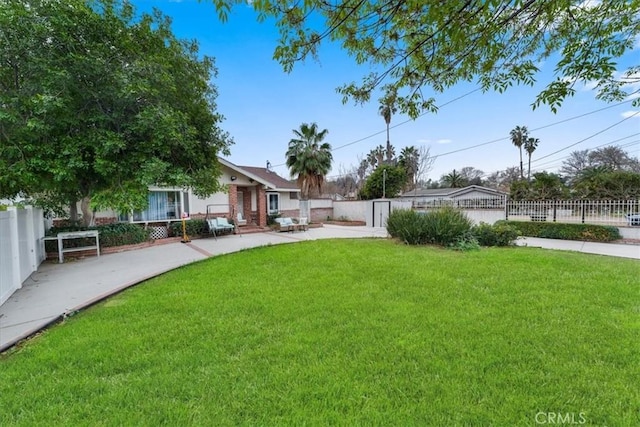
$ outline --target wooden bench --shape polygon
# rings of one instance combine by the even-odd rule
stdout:
[[[59,263],[64,263],[64,253],[92,250],[96,250],[98,258],[100,256],[99,237],[99,232],[96,230],[85,230],[87,231],[64,232],[58,233],[56,238],[52,236],[43,238],[44,241],[58,241],[58,247]],[[65,249],[63,244],[64,240],[76,239],[79,238],[95,238],[95,245],[66,248]]]

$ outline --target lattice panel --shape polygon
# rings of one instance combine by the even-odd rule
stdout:
[[[148,227],[151,231],[150,236],[150,238],[154,240],[167,238],[168,236],[168,231],[167,227],[153,226],[155,227]]]

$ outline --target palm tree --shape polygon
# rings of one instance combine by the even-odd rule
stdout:
[[[387,161],[390,165],[395,154],[393,148],[391,147],[389,133],[390,126],[392,115],[398,112],[394,105],[392,98],[385,98],[379,108],[378,112],[383,118],[385,122],[386,126],[386,134],[387,138],[386,143],[386,153]]]
[[[297,183],[301,190],[301,195],[303,200],[308,200],[310,189],[316,188],[320,193],[326,176],[331,168],[332,161],[331,144],[322,142],[328,133],[327,129],[318,132],[318,128],[316,123],[307,124],[303,123],[298,130],[292,129],[296,137],[290,140],[286,154],[287,159],[286,164],[290,171],[291,177],[297,177]]]
[[[528,137],[528,131],[526,126],[516,126],[516,128],[510,131],[510,135],[512,143],[519,149],[520,155],[520,178],[522,179],[524,178],[523,171],[522,150],[522,147],[526,141]]]
[[[539,143],[539,139],[537,138],[529,137],[524,143],[524,148],[525,150],[528,154],[528,179],[527,179],[530,183],[531,173],[531,158],[532,154],[536,149]]]
[[[377,159],[375,150],[371,150],[368,154],[366,158],[366,160],[373,170],[374,169],[375,169],[377,165]]]
[[[447,188],[461,188],[465,186],[465,181],[462,175],[460,175],[455,169],[450,173],[443,176],[442,179],[443,183],[449,187]]]
[[[372,152],[376,159],[377,165],[379,166],[383,164],[385,155],[385,148],[381,145],[380,145],[375,148]]]
[[[406,171],[407,181],[407,185],[415,185],[416,177],[418,170],[419,152],[415,146],[409,146],[402,149],[399,158],[399,165]]]

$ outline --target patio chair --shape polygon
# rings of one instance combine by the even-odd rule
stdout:
[[[284,231],[296,231],[294,230],[298,227],[297,226],[290,217],[286,217],[282,218],[276,218],[275,221],[277,226],[277,230],[281,232]]]
[[[226,218],[214,218],[212,219],[207,219],[207,223],[209,228],[209,232],[214,235],[217,241],[217,236],[222,233],[229,232],[229,233],[234,232],[235,226],[229,223]]]
[[[298,220],[298,227],[304,231],[307,231],[308,229],[308,221],[307,217],[299,217]]]
[[[241,212],[238,212],[236,220],[236,225],[239,226],[246,226],[247,224],[247,220],[243,218],[243,216]]]
[[[232,232],[235,230],[235,226],[232,224],[228,222],[227,218],[221,217],[217,217],[219,218],[216,218],[217,223],[217,227],[216,231],[221,230],[219,231],[227,232],[225,231]]]

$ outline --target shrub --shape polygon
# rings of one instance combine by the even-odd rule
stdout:
[[[398,238],[404,242],[412,245],[425,244],[436,244],[444,246],[451,246],[464,239],[471,229],[472,223],[463,212],[451,207],[445,207],[424,213],[408,210],[396,210],[392,211],[387,221],[387,231],[393,237]]]
[[[499,223],[493,225],[485,223],[481,223],[474,227],[472,231],[480,246],[509,246],[514,245],[516,240],[520,235],[519,229],[509,224]]]
[[[569,240],[589,241],[600,242],[608,242],[620,239],[621,236],[617,227],[588,224],[571,224],[547,222],[502,221],[498,221],[499,224],[508,224],[518,229],[523,236]]]
[[[94,227],[100,232],[100,242],[102,247],[108,247],[142,243],[149,240],[150,230],[145,229],[140,225],[128,223],[113,223]]]
[[[457,238],[455,242],[449,245],[449,247],[455,250],[461,251],[465,251],[476,250],[480,249],[480,245],[477,239],[473,233],[473,230],[470,230],[458,238]]]
[[[185,226],[186,232],[188,236],[194,236],[205,235],[209,233],[208,225],[205,219],[192,219],[185,221]],[[171,236],[183,236],[182,224],[182,220],[177,222],[172,222],[169,227],[169,232]]]
[[[275,224],[275,219],[280,217],[280,214],[271,214],[267,216],[267,225],[270,226]]]
[[[402,209],[395,209],[390,214],[387,220],[387,231],[389,235],[402,241],[407,244],[414,245],[424,244],[426,242],[423,230],[424,215],[412,210]]]
[[[461,210],[448,206],[428,212],[424,215],[423,224],[425,236],[427,243],[433,243],[445,246],[453,244],[471,230],[472,226],[472,222]]]

